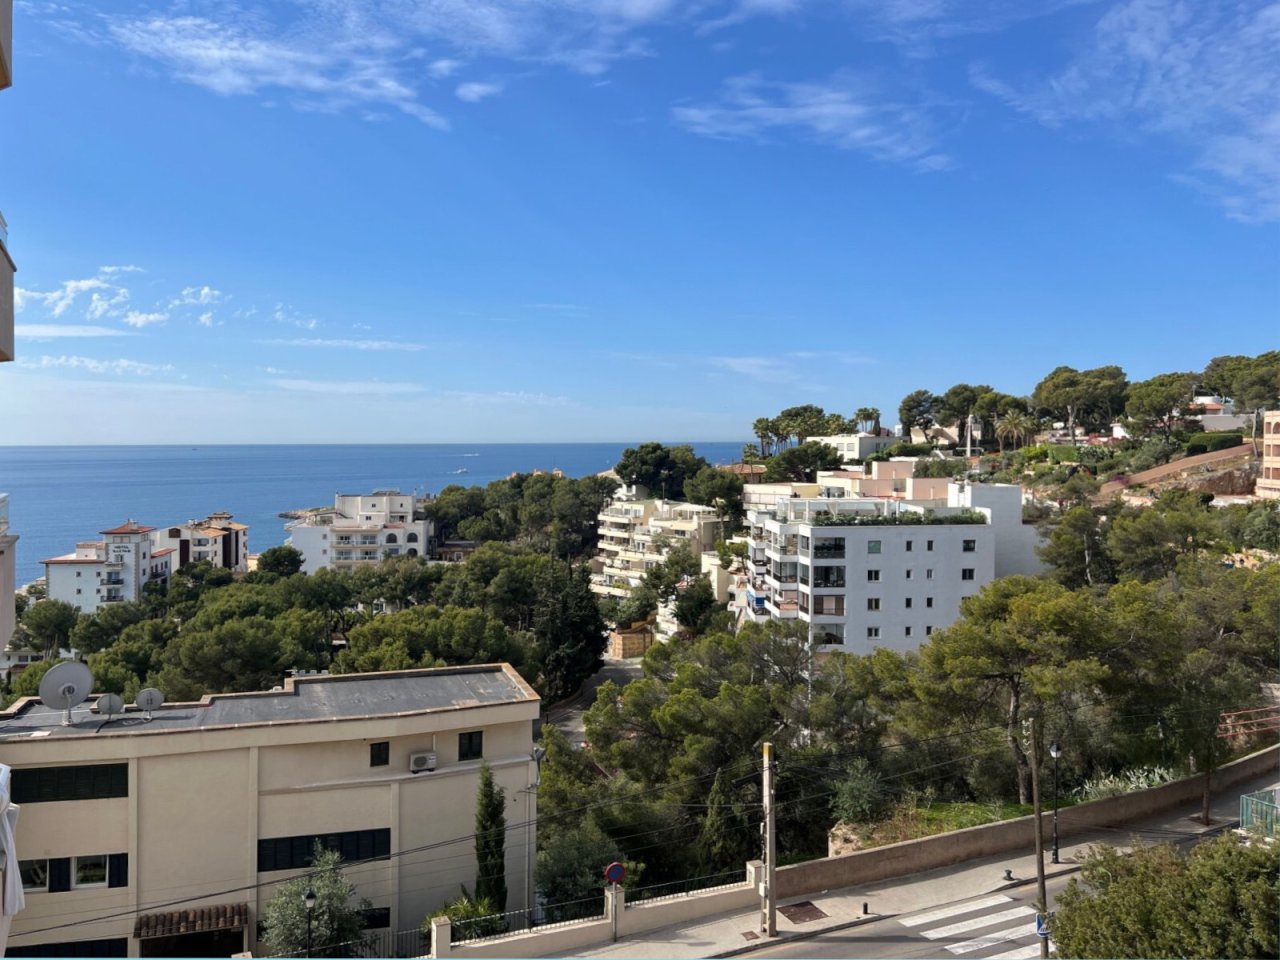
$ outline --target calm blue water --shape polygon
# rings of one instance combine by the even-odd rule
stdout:
[[[71,551],[78,540],[94,539],[99,531],[132,519],[153,526],[168,525],[226,510],[248,526],[250,548],[255,553],[284,541],[282,511],[332,503],[335,493],[367,493],[379,488],[434,493],[452,483],[483,485],[516,472],[558,469],[575,478],[612,468],[628,444],[566,444],[282,445],[11,447],[0,447],[0,490],[10,494],[10,528],[21,538],[17,546],[17,581],[22,585],[44,574],[40,560]],[[693,443],[697,452],[713,464],[737,461],[744,443]]]

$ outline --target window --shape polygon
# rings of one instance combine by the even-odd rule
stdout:
[[[471,760],[481,759],[483,755],[483,731],[478,731],[458,734],[458,758],[459,762]]]
[[[76,594],[79,595],[81,594],[81,588],[76,588]]]
[[[868,598],[867,603],[867,609],[870,611],[878,611],[880,608],[880,598]]]
[[[933,569],[926,569],[926,580],[932,580],[934,572]]]
[[[907,597],[905,600],[905,608],[911,609],[913,604],[913,598]]]
[[[926,608],[933,608],[933,597],[926,597]]]
[[[926,636],[931,635],[933,631],[933,627],[931,626],[926,626],[925,630],[926,634]]]
[[[370,767],[389,765],[389,741],[370,743]]]
[[[390,927],[390,907],[379,907],[366,909],[361,911],[363,926],[364,929],[384,929]]]
[[[912,633],[912,626],[905,626],[905,637],[911,637]]]
[[[880,579],[880,570],[876,569],[869,569],[867,572],[867,580],[870,582],[878,582]]]
[[[881,552],[882,541],[878,540],[869,540],[867,543],[867,554],[880,554]]]
[[[961,572],[963,581],[973,581],[975,578],[975,572],[974,568],[963,568]]]
[[[926,540],[926,551],[933,551],[934,547],[934,540]]]
[[[94,855],[74,857],[73,879],[73,888],[105,886],[107,882],[107,858],[104,853]]]
[[[296,869],[304,869],[310,866],[317,840],[324,849],[338,851],[347,862],[390,858],[390,828],[381,828],[314,835],[261,839],[258,843],[258,872]]]
[[[913,570],[907,569],[905,572],[905,579],[909,580],[913,578]]]
[[[71,766],[15,769],[12,774],[12,799],[14,803],[49,802],[128,797],[128,763]]]
[[[75,570],[75,576],[78,578],[82,576],[81,571],[77,570],[76,572]]]
[[[36,860],[19,860],[20,875],[22,880],[23,889],[27,891],[41,892],[49,890],[49,862],[46,858]]]
[[[905,544],[905,548],[906,552],[913,552],[913,541],[909,540]]]
[[[867,627],[866,633],[868,639],[879,639],[880,633],[880,627]]]
[[[976,552],[976,540],[972,539],[965,539],[962,543],[962,548],[963,552]]]

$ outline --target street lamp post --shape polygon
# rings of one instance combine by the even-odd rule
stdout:
[[[305,907],[307,920],[307,943],[306,956],[310,957],[313,950],[313,943],[312,939],[313,929],[313,915],[317,900],[317,896],[313,888],[308,888],[303,897],[303,902]]]
[[[1054,763],[1054,772],[1052,838],[1052,854],[1051,861],[1054,865],[1059,863],[1058,804],[1058,761],[1062,751],[1059,742],[1055,740],[1049,744],[1049,751]]]

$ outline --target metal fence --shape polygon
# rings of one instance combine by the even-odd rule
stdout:
[[[430,936],[417,928],[399,931],[383,930],[368,930],[358,939],[338,944],[314,944],[310,951],[302,950],[285,953],[273,953],[264,955],[276,958],[326,958],[330,960],[343,960],[349,958],[412,958],[424,956],[430,949]]]
[[[702,877],[674,881],[626,890],[625,903],[627,908],[646,902],[692,895],[716,888],[741,886],[746,882],[741,869]]]
[[[1240,827],[1244,830],[1256,830],[1266,837],[1277,838],[1277,827],[1280,816],[1280,807],[1277,803],[1278,798],[1276,790],[1268,790],[1240,796]]]
[[[454,944],[491,940],[522,933],[534,929],[544,929],[570,925],[586,921],[604,919],[604,898],[602,894],[581,900],[539,905],[531,910],[517,910],[489,916],[451,921],[450,940]]]

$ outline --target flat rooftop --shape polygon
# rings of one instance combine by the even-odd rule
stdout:
[[[505,663],[376,673],[287,678],[279,691],[208,695],[198,702],[166,704],[152,712],[151,721],[132,704],[109,720],[94,710],[97,694],[73,709],[71,726],[61,725],[65,711],[52,709],[33,697],[20,699],[8,711],[0,712],[0,741],[49,737],[99,737],[112,735],[147,734],[313,722],[385,718],[508,704],[537,703],[540,698],[515,670]]]

